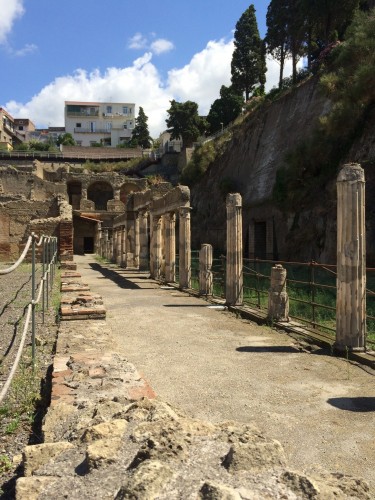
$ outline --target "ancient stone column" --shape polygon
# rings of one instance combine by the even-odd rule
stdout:
[[[100,256],[102,256],[102,236],[103,238],[101,222],[100,220],[97,225],[96,235],[95,244],[95,252]]]
[[[339,351],[354,350],[365,350],[366,322],[366,255],[365,232],[365,183],[364,172],[359,164],[346,164],[341,170],[337,179],[337,291],[336,314],[336,339],[335,346]]]
[[[155,216],[153,219],[152,248],[153,246],[152,257],[153,257],[152,276],[155,279],[160,279],[161,274],[162,254],[162,216]]]
[[[114,200],[115,200],[119,201],[120,199],[120,188],[115,188],[114,191]]]
[[[227,244],[226,267],[226,303],[229,305],[242,305],[243,301],[243,254],[242,231],[242,199],[240,194],[236,193],[231,193],[227,195],[226,203],[227,213]]]
[[[115,234],[113,230],[112,231],[112,232],[110,240],[110,252],[109,257],[111,262],[115,262],[115,253],[114,255],[115,247],[114,242]]]
[[[108,229],[104,229],[103,234],[104,232],[103,249],[103,257],[107,259],[108,259],[108,239],[109,241],[108,233]]]
[[[281,264],[276,264],[271,270],[271,281],[268,296],[268,319],[272,321],[289,321],[289,300],[286,288],[286,281],[287,273]]]
[[[191,238],[190,215],[190,207],[181,207],[179,210],[179,284],[180,288],[191,288]]]
[[[122,226],[121,227],[121,265],[124,267],[126,267],[126,226],[124,225]]]
[[[122,258],[121,251],[121,229],[119,226],[116,230],[116,262],[120,267]]]
[[[134,267],[138,268],[139,270],[139,264],[140,256],[139,258],[140,250],[140,223],[139,212],[135,213],[134,230]]]
[[[139,213],[139,225],[140,223],[139,232],[140,245],[139,262],[139,270],[149,270],[149,252],[148,229],[148,213],[145,209]]]
[[[165,216],[166,232],[165,253],[166,251],[165,278],[167,282],[173,283],[176,279],[176,239],[175,235],[176,217],[175,213],[173,211]]]
[[[202,244],[199,254],[199,293],[202,295],[211,296],[213,293],[213,275],[212,270],[213,254],[213,250],[212,245],[208,244]]]

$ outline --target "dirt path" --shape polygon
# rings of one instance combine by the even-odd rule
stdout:
[[[291,466],[303,472],[335,471],[364,478],[370,483],[375,498],[375,444],[374,431],[375,400],[374,373],[319,351],[312,354],[303,351],[295,341],[286,335],[235,317],[230,313],[209,308],[207,302],[172,289],[164,289],[144,274],[139,274],[98,264],[91,256],[75,258],[84,281],[96,292],[102,295],[107,309],[107,321],[113,332],[114,344],[145,375],[155,392],[164,400],[178,406],[193,417],[218,421],[230,419],[246,422],[254,422],[268,437],[277,439],[282,443]]]

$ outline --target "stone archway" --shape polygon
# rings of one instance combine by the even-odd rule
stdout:
[[[95,205],[95,210],[103,211],[107,211],[107,205],[108,201],[114,199],[114,192],[113,188],[110,183],[103,181],[98,181],[91,183],[87,190],[87,199],[93,201]]]

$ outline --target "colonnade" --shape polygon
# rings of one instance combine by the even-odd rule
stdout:
[[[99,253],[125,267],[134,267],[141,270],[150,269],[151,277],[171,283],[176,281],[178,264],[178,281],[180,288],[191,288],[191,238],[190,215],[190,193],[188,187],[178,186],[163,197],[156,199],[152,199],[150,192],[133,193],[131,211],[115,219],[112,238],[109,239],[108,230],[104,229],[99,239]],[[338,350],[364,350],[366,334],[366,269],[364,173],[360,165],[350,164],[343,167],[337,179],[337,263],[336,339],[335,346]],[[243,248],[242,225],[242,199],[239,193],[230,193],[226,199],[227,219],[225,297],[227,305],[239,306],[243,304]],[[286,286],[286,270],[278,264],[272,268],[269,294],[268,315],[270,320],[289,321],[289,302]],[[203,244],[200,251],[199,270],[199,290],[202,295],[213,295],[212,257],[213,251],[211,245]],[[178,245],[176,231],[178,224]],[[178,246],[178,263],[176,252]]]

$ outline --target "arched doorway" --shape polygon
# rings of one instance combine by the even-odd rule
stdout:
[[[112,186],[108,182],[102,181],[96,181],[90,185],[87,191],[87,199],[93,201],[95,205],[95,210],[106,211],[107,209],[107,201],[114,199],[114,194]]]

